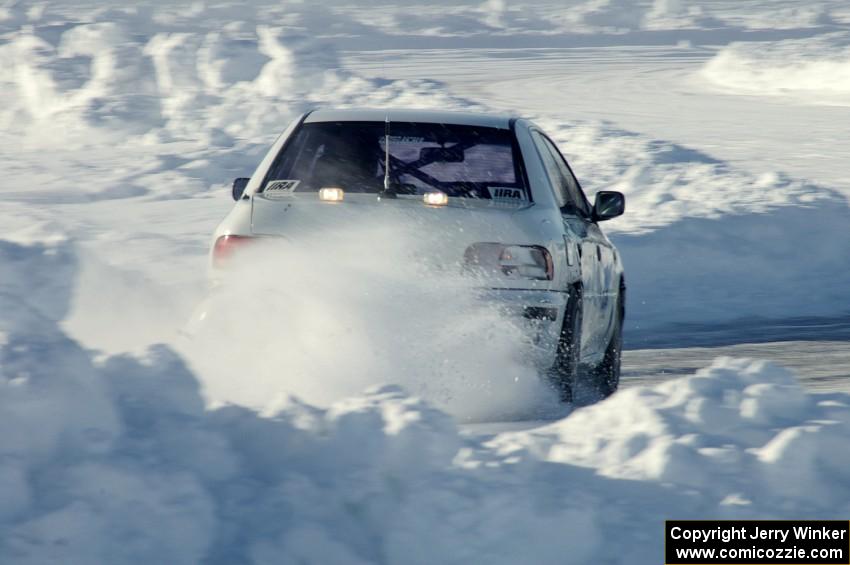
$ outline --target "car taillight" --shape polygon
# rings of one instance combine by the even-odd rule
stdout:
[[[255,241],[255,238],[249,236],[229,235],[225,235],[218,238],[215,243],[213,249],[213,264],[217,267],[223,266],[232,256],[236,250],[245,246]]]
[[[508,245],[496,243],[476,243],[467,248],[464,255],[466,266],[469,270],[487,273],[495,273],[508,278],[538,280],[552,280],[554,268],[551,256],[546,248],[540,246]]]

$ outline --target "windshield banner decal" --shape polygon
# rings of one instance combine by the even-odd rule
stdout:
[[[522,189],[509,187],[489,187],[488,189],[493,200],[500,200],[517,201],[524,200],[524,193]]]
[[[289,194],[293,192],[300,182],[300,180],[290,180],[282,179],[280,180],[273,180],[268,182],[263,192],[268,197],[272,197]]]

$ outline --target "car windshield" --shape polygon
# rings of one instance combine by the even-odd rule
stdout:
[[[391,190],[398,194],[421,194],[438,190],[455,197],[516,200],[528,199],[510,130],[475,126],[423,123],[393,122],[389,126],[389,165]],[[316,191],[326,187],[339,187],[348,192],[376,193],[384,189],[386,124],[382,122],[320,122],[303,124],[292,139],[284,147],[271,168],[265,184],[266,189],[275,183],[296,192]]]

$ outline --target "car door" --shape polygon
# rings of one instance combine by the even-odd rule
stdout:
[[[578,242],[578,254],[580,259],[583,299],[581,358],[583,362],[595,362],[602,354],[605,329],[607,325],[605,286],[603,262],[603,244],[605,239],[598,227],[592,220],[590,206],[580,189],[574,176],[554,143],[539,130],[533,130],[532,136],[542,160],[562,214],[565,230],[575,235]]]
[[[616,250],[611,242],[593,219],[592,208],[581,187],[566,160],[551,140],[549,140],[550,147],[556,154],[563,173],[568,180],[568,189],[576,200],[581,203],[583,216],[588,223],[588,233],[587,238],[594,246],[597,258],[596,265],[596,278],[598,294],[596,300],[598,307],[596,312],[597,318],[597,329],[594,333],[596,350],[601,357],[608,346],[618,311],[617,306],[620,284]]]

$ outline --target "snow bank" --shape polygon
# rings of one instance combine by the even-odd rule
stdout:
[[[840,447],[850,434],[848,396],[821,397],[806,395],[790,372],[765,362],[720,357],[709,367],[689,377],[673,380],[651,387],[639,387],[621,391],[606,402],[574,413],[568,418],[526,434],[506,434],[490,443],[503,455],[531,453],[543,460],[590,467],[603,476],[643,481],[656,481],[683,490],[692,489],[703,498],[702,504],[716,512],[748,516],[777,515],[794,506],[807,513],[840,500],[833,510],[839,514],[850,506],[847,465],[850,453]]]
[[[742,94],[782,96],[789,96],[799,101],[810,103],[850,104],[850,33],[838,32],[808,38],[773,42],[734,43],[721,49],[702,69],[701,76],[725,91]]]
[[[544,43],[560,36],[566,45],[572,40],[579,43],[590,34],[610,34],[609,40],[616,45],[619,41],[618,37],[627,33],[649,29],[677,29],[695,27],[704,20],[702,6],[677,0],[527,0],[520,2],[501,0],[488,0],[471,3],[459,3],[448,0],[439,0],[426,3],[377,2],[376,10],[365,10],[359,6],[347,6],[343,3],[331,3],[336,14],[345,16],[349,23],[345,27],[348,32],[385,35],[395,48],[403,48],[404,44],[397,41],[400,37],[411,38],[421,47],[444,47],[440,43],[442,38],[469,37],[487,37],[487,45],[515,45],[517,35],[532,45],[538,37]],[[355,29],[351,22],[359,24],[362,29]]]
[[[723,358],[698,374],[651,387],[633,388],[535,431],[499,435],[486,441],[460,434],[451,417],[390,385],[321,408],[290,399],[265,416],[235,405],[206,410],[198,380],[173,351],[159,345],[140,357],[120,356],[97,360],[59,330],[55,322],[70,294],[38,281],[24,295],[15,288],[15,277],[3,272],[0,289],[0,425],[5,431],[0,440],[0,553],[15,563],[71,562],[75,563],[202,562],[464,563],[468,561],[558,563],[615,562],[627,553],[636,563],[657,563],[661,557],[661,525],[664,518],[792,518],[846,515],[850,510],[850,462],[845,445],[850,432],[850,395],[808,396],[788,372],[765,363]],[[48,266],[72,265],[66,242],[2,242],[3,261],[16,260],[18,275],[43,272]],[[50,309],[34,308],[48,297],[54,302]]]
[[[838,24],[846,24],[848,20],[847,4],[842,0],[820,0],[803,3],[795,0],[772,0],[768,2],[754,2],[722,3],[710,12],[715,16],[721,18],[727,26],[755,30],[803,30],[822,27],[828,29]],[[711,4],[705,3],[705,9],[711,8]]]
[[[18,11],[2,24],[10,29],[0,39],[0,141],[12,162],[4,164],[5,190],[26,188],[29,193],[55,191],[55,187],[73,187],[59,195],[65,201],[149,195],[166,198],[198,196],[230,179],[248,174],[273,140],[294,116],[309,108],[326,105],[457,107],[460,102],[443,93],[439,85],[427,80],[401,81],[366,80],[345,71],[339,62],[333,44],[309,31],[320,23],[332,29],[341,19],[323,8],[259,6],[248,10],[226,5],[207,7],[201,4],[170,7],[141,6],[121,9],[69,8],[60,4],[48,6],[31,17]],[[51,153],[51,168],[43,167],[45,151]]]
[[[850,287],[850,241],[836,236],[850,221],[850,208],[843,194],[774,172],[755,175],[693,149],[629,132],[604,124],[558,121],[550,117],[538,120],[561,146],[589,195],[604,189],[623,191],[627,197],[627,213],[604,226],[623,256],[629,293],[626,337],[631,347],[679,323],[710,324],[745,318],[782,319],[798,316],[840,316],[849,314],[847,292]]]
[[[703,42],[707,31],[717,32],[716,36],[707,42],[710,44],[725,40],[741,31],[772,32],[780,30],[809,30],[822,27],[828,28],[847,23],[849,14],[844,0],[817,0],[803,3],[796,0],[772,0],[761,2],[724,2],[689,0],[586,0],[566,6],[560,2],[557,9],[564,14],[564,20],[572,22],[575,27],[560,28],[564,32],[603,32],[619,34],[647,31],[657,32],[678,31],[671,38],[673,42],[688,37],[682,33],[693,32],[698,41]],[[538,10],[546,14],[546,9],[538,6]]]
[[[560,120],[553,116],[534,118],[562,148],[589,196],[606,189],[622,191],[627,197],[627,214],[605,224],[606,233],[648,234],[687,218],[720,219],[743,214],[762,214],[777,208],[814,206],[833,199],[837,195],[828,189],[790,178],[781,172],[768,172],[758,176],[697,150],[674,143],[621,129],[610,123],[581,122]]]
[[[675,0],[588,0],[565,11],[565,18],[587,31],[623,33],[645,30],[665,30],[687,28],[696,28],[705,23],[717,24],[715,20],[707,20],[700,3]]]

